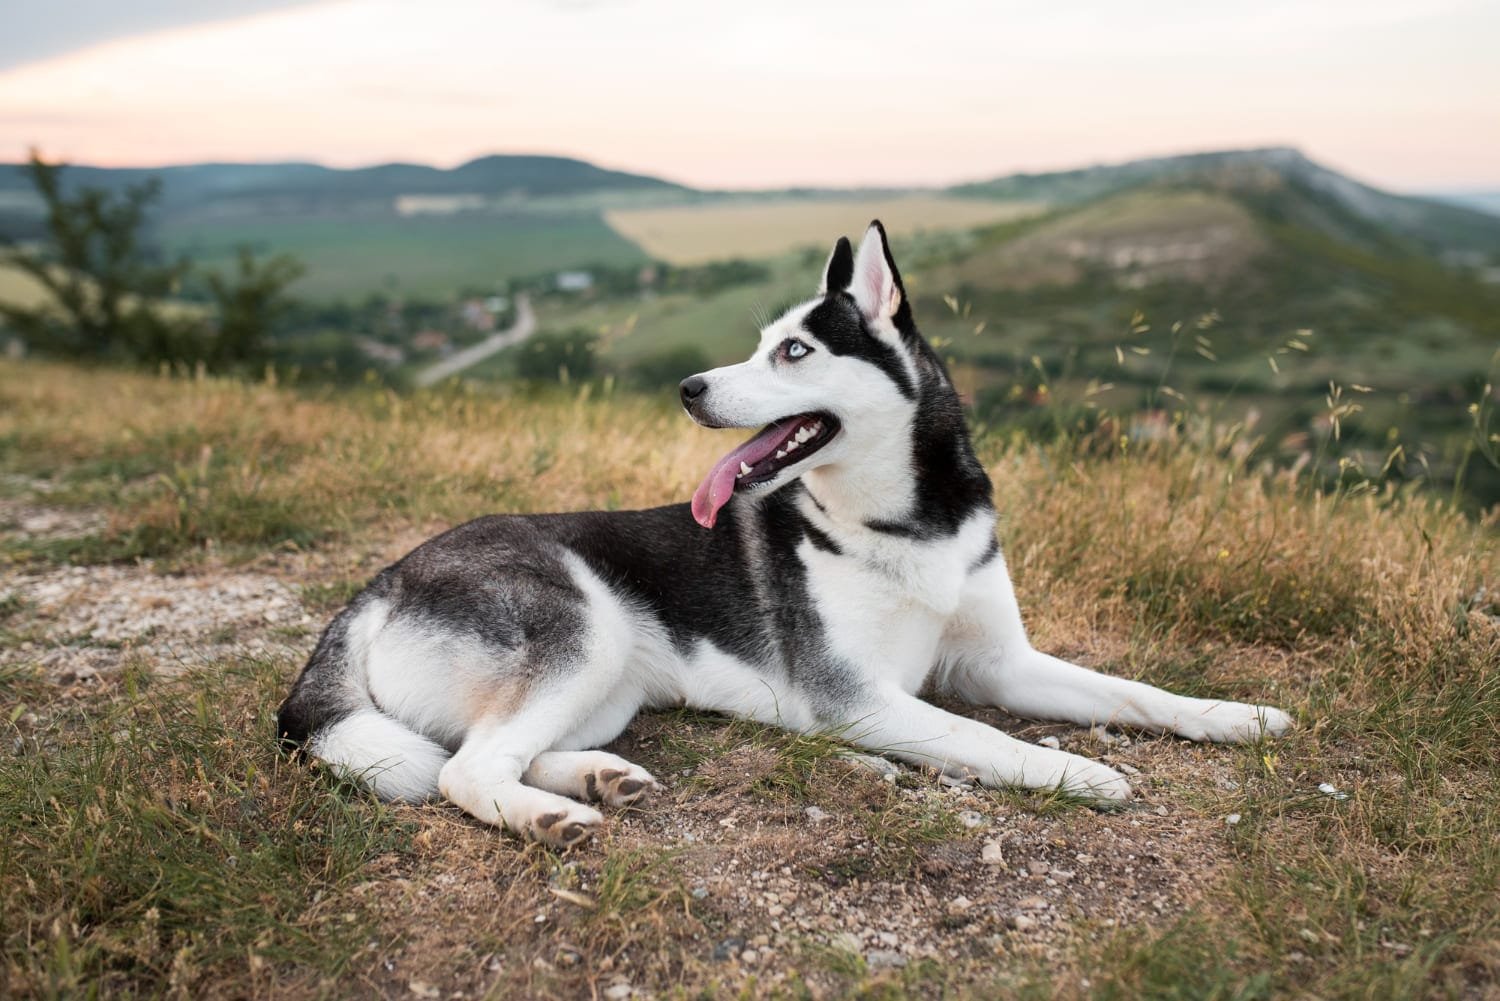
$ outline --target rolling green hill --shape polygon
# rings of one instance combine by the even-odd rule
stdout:
[[[341,211],[387,205],[402,196],[470,195],[487,200],[564,197],[600,193],[674,193],[688,190],[658,178],[604,169],[577,159],[545,156],[496,155],[479,158],[451,169],[399,163],[344,170],[308,163],[241,164],[201,164],[140,168],[69,167],[64,178],[65,186],[117,190],[155,178],[161,182],[161,210],[167,218],[200,211],[212,216],[307,211]],[[0,205],[35,205],[28,179],[18,165],[0,165]]]
[[[1094,423],[1101,412],[1162,415],[1214,407],[1227,420],[1253,419],[1268,455],[1293,460],[1332,433],[1332,426],[1378,470],[1401,444],[1393,469],[1465,490],[1481,504],[1500,500],[1500,473],[1466,452],[1473,438],[1468,406],[1480,401],[1500,348],[1500,285],[1492,284],[1495,257],[1472,248],[1500,244],[1500,219],[1366,189],[1296,156],[1253,152],[1028,179],[1004,192],[1052,202],[1052,210],[960,234],[893,233],[897,254],[924,331],[942,344],[980,415],[989,420],[1045,430],[1064,422]],[[808,293],[822,255],[780,257],[762,280],[703,297],[689,294],[547,299],[540,304],[543,326],[599,331],[601,360],[621,371],[657,372],[669,360],[737,361],[753,342],[754,316]],[[1330,382],[1342,388],[1330,404]]]
[[[1492,257],[1500,254],[1500,226],[1493,217],[1470,208],[1428,199],[1396,195],[1371,187],[1316,163],[1294,148],[1271,148],[1212,152],[1142,160],[1043,174],[1018,174],[956,186],[951,192],[959,195],[1047,201],[1059,205],[1074,204],[1148,185],[1187,184],[1250,192],[1263,188],[1272,192],[1295,186],[1323,207],[1336,207],[1346,217],[1386,230],[1389,235],[1417,242],[1434,254],[1474,252]]]

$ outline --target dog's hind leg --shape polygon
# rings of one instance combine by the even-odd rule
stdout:
[[[479,820],[498,825],[556,847],[567,847],[588,837],[604,819],[597,810],[555,791],[587,792],[587,779],[580,776],[578,787],[559,780],[542,789],[526,783],[525,775],[552,777],[560,758],[543,754],[562,743],[605,705],[636,697],[623,682],[625,666],[634,644],[633,627],[627,612],[580,560],[568,559],[568,570],[583,598],[582,617],[554,615],[551,621],[540,617],[520,630],[528,638],[517,654],[522,662],[509,665],[509,677],[526,679],[517,700],[499,699],[470,725],[457,751],[438,774],[438,786],[443,796]],[[633,716],[633,706],[618,715],[620,728]],[[624,785],[617,779],[616,792]]]
[[[522,783],[522,776],[533,760],[558,734],[549,732],[547,713],[534,705],[530,714],[524,712],[512,719],[475,729],[441,771],[437,782],[442,795],[475,818],[561,849],[585,840],[602,822],[603,816],[595,809],[560,795]]]
[[[618,756],[602,751],[549,751],[537,755],[523,774],[522,782],[559,795],[594,802],[603,802],[611,806],[628,806],[658,787],[656,781],[648,771]]]

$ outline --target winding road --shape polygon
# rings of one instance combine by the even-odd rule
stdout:
[[[480,362],[501,350],[522,342],[536,331],[536,318],[528,297],[522,292],[515,297],[516,321],[508,328],[491,335],[483,341],[461,350],[423,370],[417,374],[415,381],[419,387],[430,387]]]

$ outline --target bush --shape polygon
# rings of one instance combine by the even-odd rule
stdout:
[[[564,332],[539,332],[516,349],[516,372],[520,378],[536,382],[584,380],[595,375],[597,364],[596,349],[597,335],[587,330],[575,329]]]
[[[713,363],[704,349],[696,345],[680,345],[675,347],[663,348],[641,357],[628,367],[627,376],[632,385],[645,391],[654,391],[669,387],[674,387],[687,376],[707,370]]]

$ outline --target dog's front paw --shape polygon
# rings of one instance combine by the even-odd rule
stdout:
[[[1059,779],[1057,786],[1061,791],[1081,798],[1122,803],[1132,797],[1132,790],[1124,775],[1104,765],[1082,758],[1075,758]]]
[[[1191,720],[1184,720],[1178,733],[1193,740],[1221,743],[1244,743],[1267,737],[1277,737],[1289,731],[1295,725],[1292,716],[1274,707],[1231,702],[1223,702],[1215,704]]]

